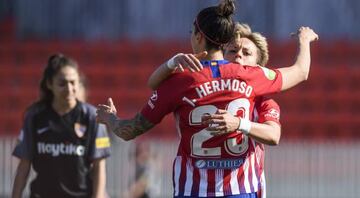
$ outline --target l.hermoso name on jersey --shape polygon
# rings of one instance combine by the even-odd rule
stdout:
[[[201,98],[213,93],[226,90],[229,91],[238,92],[246,95],[246,97],[250,97],[251,94],[253,90],[252,86],[246,84],[246,82],[238,80],[239,79],[218,79],[220,80],[215,80],[207,82],[204,83],[199,85],[195,88],[199,98]]]
[[[37,143],[38,153],[41,154],[50,154],[54,157],[61,155],[68,155],[83,156],[85,152],[85,147],[81,145],[67,144],[62,143],[58,144],[39,142]]]

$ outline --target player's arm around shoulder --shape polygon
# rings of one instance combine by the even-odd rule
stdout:
[[[273,121],[264,121],[266,122],[262,123],[251,122],[251,129],[249,134],[247,135],[250,137],[261,143],[274,146],[279,144],[281,135],[281,126],[277,123]]]
[[[136,114],[134,118],[130,119],[121,119],[116,115],[117,111],[110,97],[108,100],[108,105],[104,105],[102,104],[98,105],[97,114],[97,121],[107,125],[110,131],[111,131],[116,135],[126,141],[133,139],[151,129],[155,125],[149,121],[140,113]]]

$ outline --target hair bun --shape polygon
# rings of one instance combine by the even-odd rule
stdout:
[[[58,54],[54,54],[49,57],[48,61],[48,65],[54,64],[55,65],[60,62],[61,59],[64,58],[64,55],[60,53],[56,53]]]
[[[218,7],[217,11],[219,15],[226,17],[228,17],[232,15],[234,13],[235,9],[235,5],[234,0],[222,0],[218,6]]]

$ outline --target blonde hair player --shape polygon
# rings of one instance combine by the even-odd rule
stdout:
[[[125,140],[131,140],[144,133],[160,122],[169,113],[174,113],[177,125],[178,132],[181,136],[178,152],[173,164],[174,197],[225,197],[229,196],[238,198],[249,197],[256,197],[260,182],[254,169],[255,147],[249,141],[248,135],[251,130],[258,130],[256,125],[252,125],[251,121],[255,97],[280,91],[294,86],[307,78],[310,65],[310,42],[317,38],[309,38],[306,45],[302,46],[298,55],[298,59],[293,66],[276,70],[272,70],[260,67],[246,66],[225,61],[221,47],[233,39],[234,23],[231,16],[234,12],[234,1],[223,1],[217,6],[208,7],[200,11],[194,20],[192,32],[190,39],[194,54],[177,54],[158,68],[158,82],[162,82],[139,113],[132,119],[122,119],[116,116],[116,109],[110,98],[107,105],[99,104],[97,113],[99,121],[106,124],[116,135]],[[234,115],[242,114],[241,119],[237,119],[238,127],[236,131],[227,131],[223,128],[210,131],[209,124],[202,122],[203,115],[216,113],[220,109],[224,109]],[[187,68],[191,69],[178,73],[173,73],[175,68]],[[199,72],[191,72],[191,70],[199,70]]]

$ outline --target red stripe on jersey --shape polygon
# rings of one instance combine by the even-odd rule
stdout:
[[[181,163],[180,178],[178,182],[179,182],[179,189],[180,195],[183,195],[185,189],[183,188],[185,188],[186,176],[187,175],[186,168],[187,159],[183,157]]]
[[[223,183],[224,195],[231,195],[232,191],[231,193],[230,179],[231,181],[231,170],[226,170],[225,168],[224,173],[224,179]]]
[[[255,167],[256,175],[258,179],[258,181],[261,181],[261,175],[263,171],[263,160],[262,162],[264,151],[260,149],[261,145],[260,143],[256,143],[255,156]]]
[[[215,195],[215,170],[209,170],[207,171],[208,175],[208,184],[207,193],[208,197],[214,197]]]
[[[248,181],[250,185],[250,189],[252,193],[254,191],[253,180],[253,168],[251,168],[255,165],[251,163],[253,162],[252,158],[254,157],[252,153],[251,153],[249,157],[247,158],[249,163],[248,170]]]
[[[257,197],[259,198],[262,198],[262,191],[260,189],[257,193]]]
[[[194,168],[193,175],[193,180],[194,182],[192,188],[191,195],[194,196],[194,195],[198,196],[199,192],[199,188],[200,182],[197,181],[200,181],[200,175],[199,170],[198,168]]]
[[[245,193],[245,187],[244,189],[245,184],[244,177],[244,165],[242,165],[239,169],[237,177],[238,177],[239,189],[240,193]],[[245,161],[244,162],[245,164]]]

